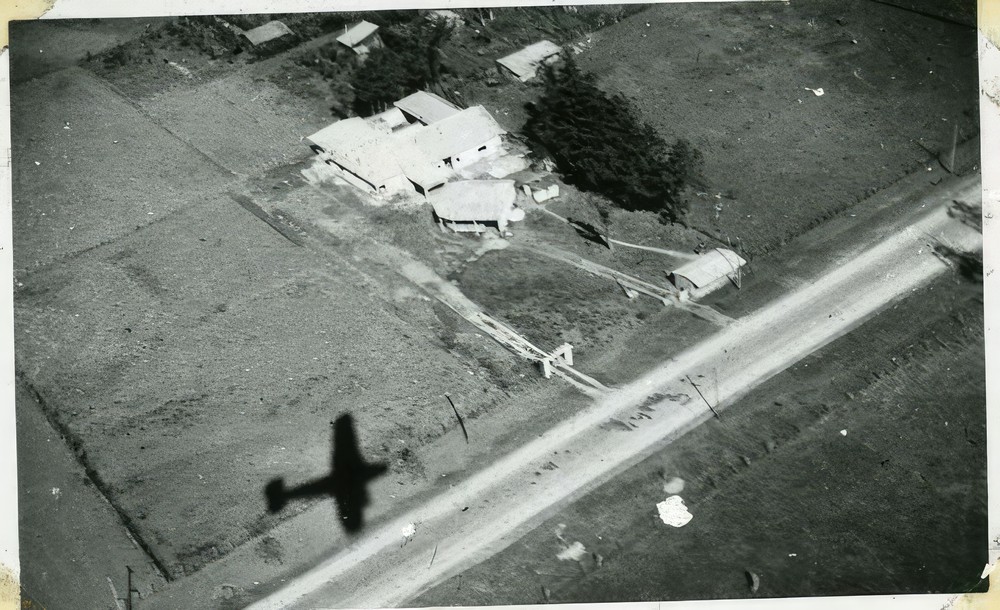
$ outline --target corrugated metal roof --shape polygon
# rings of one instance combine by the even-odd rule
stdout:
[[[259,27],[243,32],[244,36],[255,46],[283,36],[293,34],[292,30],[281,21],[271,21]]]
[[[436,215],[444,220],[461,221],[497,221],[512,214],[516,195],[514,180],[467,180],[450,182],[430,194],[429,198]]]
[[[460,109],[450,102],[432,93],[424,91],[418,91],[394,103],[395,107],[415,117],[425,125],[439,121],[460,112]]]
[[[543,40],[497,60],[499,64],[513,72],[522,82],[534,78],[540,65],[547,59],[560,53],[561,48],[553,42],[547,40]]]
[[[746,264],[746,260],[730,250],[722,248],[716,248],[706,252],[697,258],[685,264],[673,271],[673,275],[683,277],[690,281],[697,288],[703,287],[722,277],[735,273],[738,268]]]
[[[474,106],[413,132],[413,137],[417,147],[430,158],[437,160],[445,159],[475,148],[506,132],[482,106]]]
[[[346,32],[335,39],[340,43],[353,48],[378,30],[378,26],[366,21],[363,21],[353,26]]]
[[[393,147],[385,135],[374,128],[365,120],[359,117],[353,117],[336,122],[309,136],[307,140],[323,149],[336,162],[376,186],[380,186],[390,179],[403,174],[403,170],[397,161]]]

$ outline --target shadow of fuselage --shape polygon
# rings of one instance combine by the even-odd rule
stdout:
[[[290,500],[318,496],[332,496],[336,503],[339,517],[345,530],[349,533],[359,532],[363,525],[364,508],[371,502],[367,487],[371,480],[385,473],[388,467],[382,463],[370,464],[365,462],[359,451],[352,416],[346,413],[334,421],[332,465],[330,475],[312,480],[292,488],[286,488],[282,477],[269,482],[265,488],[269,511],[273,513],[281,511]]]

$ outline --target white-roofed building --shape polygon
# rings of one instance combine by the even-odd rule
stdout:
[[[242,33],[252,45],[257,46],[287,35],[293,35],[292,31],[287,25],[280,21],[272,21],[250,30],[243,31]]]
[[[414,131],[414,141],[419,149],[429,158],[443,161],[455,171],[502,150],[502,137],[506,132],[482,106],[474,106]]]
[[[443,230],[450,229],[457,232],[469,232],[482,233],[490,228],[495,228],[503,235],[509,223],[524,219],[524,211],[515,205],[516,193],[514,180],[465,180],[447,183],[432,193],[429,198],[434,211],[435,220]]]
[[[336,38],[337,42],[351,49],[356,53],[361,56],[367,55],[370,51],[376,48],[380,48],[384,45],[377,33],[378,26],[366,21],[362,21],[349,28],[345,28],[345,32],[340,36]]]
[[[553,42],[546,40],[542,40],[505,57],[498,59],[497,63],[509,73],[522,82],[526,82],[536,77],[539,68],[556,60],[561,52],[561,48]]]
[[[424,91],[418,91],[394,103],[394,107],[403,113],[411,123],[417,121],[425,125],[434,123],[459,113],[461,109],[443,98],[432,93]]]
[[[698,298],[708,294],[720,288],[730,281],[738,282],[742,268],[747,261],[734,252],[724,248],[715,248],[676,269],[668,277],[676,288],[684,292],[692,298]]]
[[[367,119],[356,117],[341,120],[309,136],[307,140],[317,154],[343,171],[345,179],[355,186],[374,194],[386,195],[411,190],[426,196],[455,177],[455,171],[486,157],[503,152],[502,135],[506,133],[484,108],[478,106],[463,110],[455,109],[454,113],[428,125],[418,122],[408,123],[402,110],[396,107]]]
[[[328,162],[334,164],[342,170],[346,180],[358,188],[376,194],[390,194],[409,189],[410,183],[397,160],[390,141],[386,138],[384,133],[376,129],[363,118],[353,117],[336,122],[309,136],[307,140],[316,152]]]

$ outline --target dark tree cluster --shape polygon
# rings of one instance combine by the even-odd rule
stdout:
[[[397,100],[438,81],[442,72],[440,48],[452,34],[454,27],[442,19],[432,21],[420,19],[413,22],[398,25],[380,31],[384,46],[371,51],[360,68],[354,72],[351,82],[354,93],[354,109],[359,115],[366,116],[383,110]]]
[[[595,192],[606,196],[624,209],[655,211],[666,222],[677,221],[687,210],[681,193],[688,183],[699,175],[702,155],[685,140],[679,140],[671,146],[649,125],[639,118],[628,100],[620,94],[608,95],[597,86],[595,76],[580,69],[570,54],[565,53],[559,65],[547,68],[543,76],[544,91],[538,101],[528,105],[529,118],[525,128],[526,134],[538,149],[551,157],[566,180],[582,190]]]

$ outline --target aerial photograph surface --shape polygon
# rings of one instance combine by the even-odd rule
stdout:
[[[975,0],[806,0],[798,1],[487,7],[278,14],[201,15],[20,21],[9,26],[17,462],[22,607],[27,609],[378,608],[981,592],[987,590],[987,468],[980,109]]]

